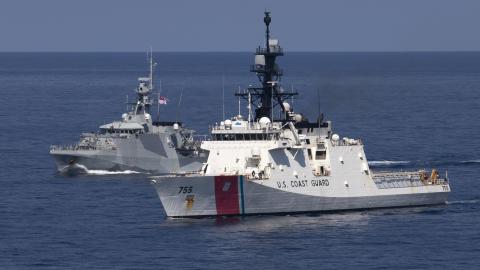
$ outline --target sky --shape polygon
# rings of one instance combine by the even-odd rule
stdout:
[[[297,0],[293,1],[269,0],[174,0],[170,1],[152,0],[0,0],[0,51],[6,52],[13,51],[144,51],[151,46],[156,51],[250,51],[262,43],[264,38],[263,12],[266,8],[272,12],[271,30],[274,37],[279,39],[282,46],[290,51],[480,51],[480,0]]]

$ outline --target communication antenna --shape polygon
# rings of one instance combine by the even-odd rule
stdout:
[[[151,45],[150,47],[150,51],[147,51],[146,56],[147,54],[147,62],[149,62],[149,89],[152,90],[153,90],[153,79],[154,67],[158,64],[153,62],[153,51]]]
[[[150,60],[149,58],[150,64],[150,75],[149,86],[150,90],[153,90],[153,67],[154,65],[153,60],[153,56],[152,47],[150,47]]]
[[[184,88],[182,85],[180,96],[179,99],[177,106],[176,121],[177,122],[178,122],[178,118],[180,107],[182,100]]]
[[[226,119],[225,118],[225,85],[224,85],[225,83],[224,76],[222,76],[222,120]]]
[[[159,91],[157,93],[157,121],[159,121],[160,111],[160,98],[162,90],[162,82],[163,81],[159,80]]]
[[[157,121],[159,121],[160,109],[160,92],[157,92]]]
[[[293,101],[294,103],[293,95],[291,95],[291,105],[293,109]],[[291,91],[289,92],[293,93],[294,92],[293,87],[293,83],[291,86]]]
[[[239,96],[238,99],[238,115],[241,115],[241,101]],[[239,93],[241,90],[240,85],[238,88]]]
[[[248,93],[248,125],[250,128],[251,117],[252,113],[251,108],[252,101],[251,100],[251,95],[249,91]]]
[[[319,117],[321,113],[320,100],[320,88],[317,88],[317,94],[318,110],[318,115]]]

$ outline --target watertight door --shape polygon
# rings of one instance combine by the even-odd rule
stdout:
[[[215,176],[215,191],[216,205],[217,215],[235,215],[240,213],[239,206],[238,180],[237,176]]]

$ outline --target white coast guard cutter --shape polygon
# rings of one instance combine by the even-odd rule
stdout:
[[[264,20],[266,27],[266,48],[258,48],[256,52],[255,63],[250,70],[256,73],[262,83],[262,87],[248,89],[235,95],[248,99],[249,115],[246,120],[240,115],[214,126],[211,131],[211,140],[203,141],[200,147],[209,152],[208,160],[198,173],[155,177],[152,181],[156,189],[167,215],[171,217],[178,217],[306,212],[444,204],[450,191],[449,184],[445,178],[441,179],[434,169],[430,175],[424,171],[375,173],[370,170],[361,141],[347,138],[340,139],[338,135],[332,133],[331,121],[324,122],[322,116],[315,122],[309,122],[300,114],[295,113],[285,101],[295,93],[283,91],[278,83],[282,73],[275,61],[283,52],[277,41],[270,38],[269,29],[271,18],[266,11]],[[276,106],[280,107],[282,114],[281,119],[272,121],[272,109]],[[251,119],[251,105],[255,105],[255,119]]]

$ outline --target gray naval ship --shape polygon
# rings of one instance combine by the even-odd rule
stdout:
[[[152,57],[149,58],[150,69],[149,76],[138,78],[138,85],[135,91],[138,97],[136,102],[130,103],[131,107],[130,111],[122,115],[122,119],[100,126],[98,131],[94,133],[83,133],[78,143],[71,145],[51,145],[50,153],[55,160],[58,171],[68,173],[79,173],[97,170],[118,171],[130,171],[146,173],[164,174],[174,172],[178,173],[187,172],[198,169],[206,159],[206,154],[200,150],[198,141],[194,140],[194,131],[183,127],[180,122],[154,122],[149,112],[150,107],[153,103],[150,96],[154,87],[153,82],[154,63]],[[163,99],[159,98],[157,102],[161,103]]]
[[[259,47],[255,54],[255,64],[249,69],[257,75],[262,84],[260,87],[251,87],[236,94],[248,101],[248,115],[246,119],[239,115],[222,121],[211,128],[211,140],[202,141],[201,148],[209,152],[208,159],[200,171],[188,174],[172,174],[151,178],[167,216],[172,217],[180,217],[242,215],[328,211],[394,207],[419,206],[445,204],[451,189],[446,175],[443,179],[435,169],[430,173],[424,170],[379,172],[370,170],[361,139],[343,138],[333,132],[332,121],[324,121],[321,115],[316,122],[310,122],[301,114],[294,111],[292,106],[285,101],[297,93],[283,91],[280,85],[282,71],[276,62],[276,57],[284,55],[277,39],[270,38],[269,27],[271,21],[270,12],[265,12],[266,38],[266,48]],[[273,111],[275,107],[280,109],[279,116],[275,120]],[[254,118],[251,111],[252,107],[256,109]]]

